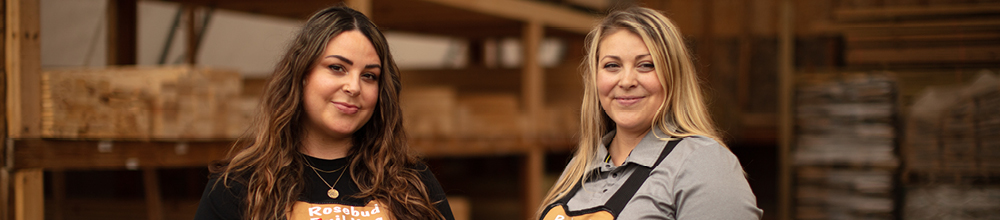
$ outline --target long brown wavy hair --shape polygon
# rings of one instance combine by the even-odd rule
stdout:
[[[690,53],[684,44],[684,40],[677,26],[660,12],[647,8],[634,6],[611,12],[601,23],[593,28],[586,38],[586,56],[582,64],[584,85],[584,92],[581,110],[580,142],[568,167],[543,199],[543,206],[535,213],[539,215],[548,206],[567,194],[578,183],[583,182],[592,164],[592,158],[596,156],[603,136],[615,128],[615,123],[601,107],[596,83],[599,53],[598,49],[602,39],[619,30],[628,31],[640,36],[651,54],[660,83],[665,95],[650,125],[664,132],[669,137],[657,137],[664,140],[697,135],[711,138],[725,146],[709,114]]]
[[[375,25],[363,14],[347,7],[337,6],[319,11],[310,18],[295,38],[273,73],[261,99],[260,110],[245,138],[236,142],[228,159],[213,169],[227,188],[234,185],[229,181],[238,181],[246,186],[247,193],[243,213],[244,219],[260,220],[269,219],[284,219],[304,189],[303,171],[305,162],[299,151],[303,132],[303,120],[308,120],[303,109],[302,98],[305,76],[322,54],[328,42],[335,36],[345,31],[358,30],[369,39],[380,57],[383,74],[379,81],[379,94],[376,108],[370,120],[353,134],[353,145],[348,154],[350,175],[361,190],[355,197],[373,199],[384,204],[396,219],[439,219],[443,216],[433,205],[436,201],[432,201],[416,167],[420,161],[408,147],[403,127],[399,98],[401,86],[398,68],[391,55],[385,38]]]

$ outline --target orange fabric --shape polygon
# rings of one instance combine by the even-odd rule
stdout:
[[[569,216],[563,206],[556,206],[551,208],[542,219],[545,220],[611,220],[615,219],[613,215],[609,212],[604,210],[596,212],[583,214],[576,216]]]
[[[292,211],[287,218],[290,220],[390,220],[389,214],[385,207],[374,201],[370,201],[366,206],[360,207],[337,204],[314,204],[300,201],[293,205]]]

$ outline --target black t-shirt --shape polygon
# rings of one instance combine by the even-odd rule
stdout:
[[[335,219],[383,219],[387,214],[385,206],[366,198],[351,198],[360,191],[357,185],[350,177],[349,173],[342,174],[346,169],[328,173],[324,172],[318,172],[322,176],[323,180],[317,177],[317,172],[306,166],[304,172],[305,188],[293,208],[291,215],[285,216],[290,220]],[[229,187],[219,184],[214,184],[220,179],[212,178],[207,185],[204,192],[194,219],[199,220],[233,220],[242,219],[245,202],[246,186],[238,181],[230,181]],[[421,179],[426,187],[432,201],[441,201],[434,205],[443,215],[448,220],[453,220],[454,218],[444,192],[436,178],[425,165],[421,164],[417,167],[420,172]],[[326,160],[305,156],[308,163],[322,170],[333,171],[345,166],[349,162],[347,158]],[[330,187],[326,184],[334,185],[341,195],[337,199],[332,199],[326,195]]]

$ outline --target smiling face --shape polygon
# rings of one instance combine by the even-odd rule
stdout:
[[[356,30],[349,30],[341,33],[330,40],[322,54],[311,68],[306,79],[303,94],[303,103],[307,117],[304,123],[305,134],[316,135],[336,139],[350,138],[352,134],[369,121],[376,107],[379,94],[379,79],[381,75],[381,61],[370,40],[360,32]]]
[[[639,35],[626,30],[611,30],[614,31],[599,42],[596,81],[600,103],[605,112],[616,124],[616,129],[620,132],[644,132],[651,128],[652,122],[657,110],[663,102],[664,92],[659,80],[653,60],[648,49]]]

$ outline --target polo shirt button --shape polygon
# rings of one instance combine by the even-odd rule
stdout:
[[[613,178],[617,178],[617,173],[613,173],[612,176]]]
[[[603,192],[607,192],[607,189],[603,189],[602,193]]]

